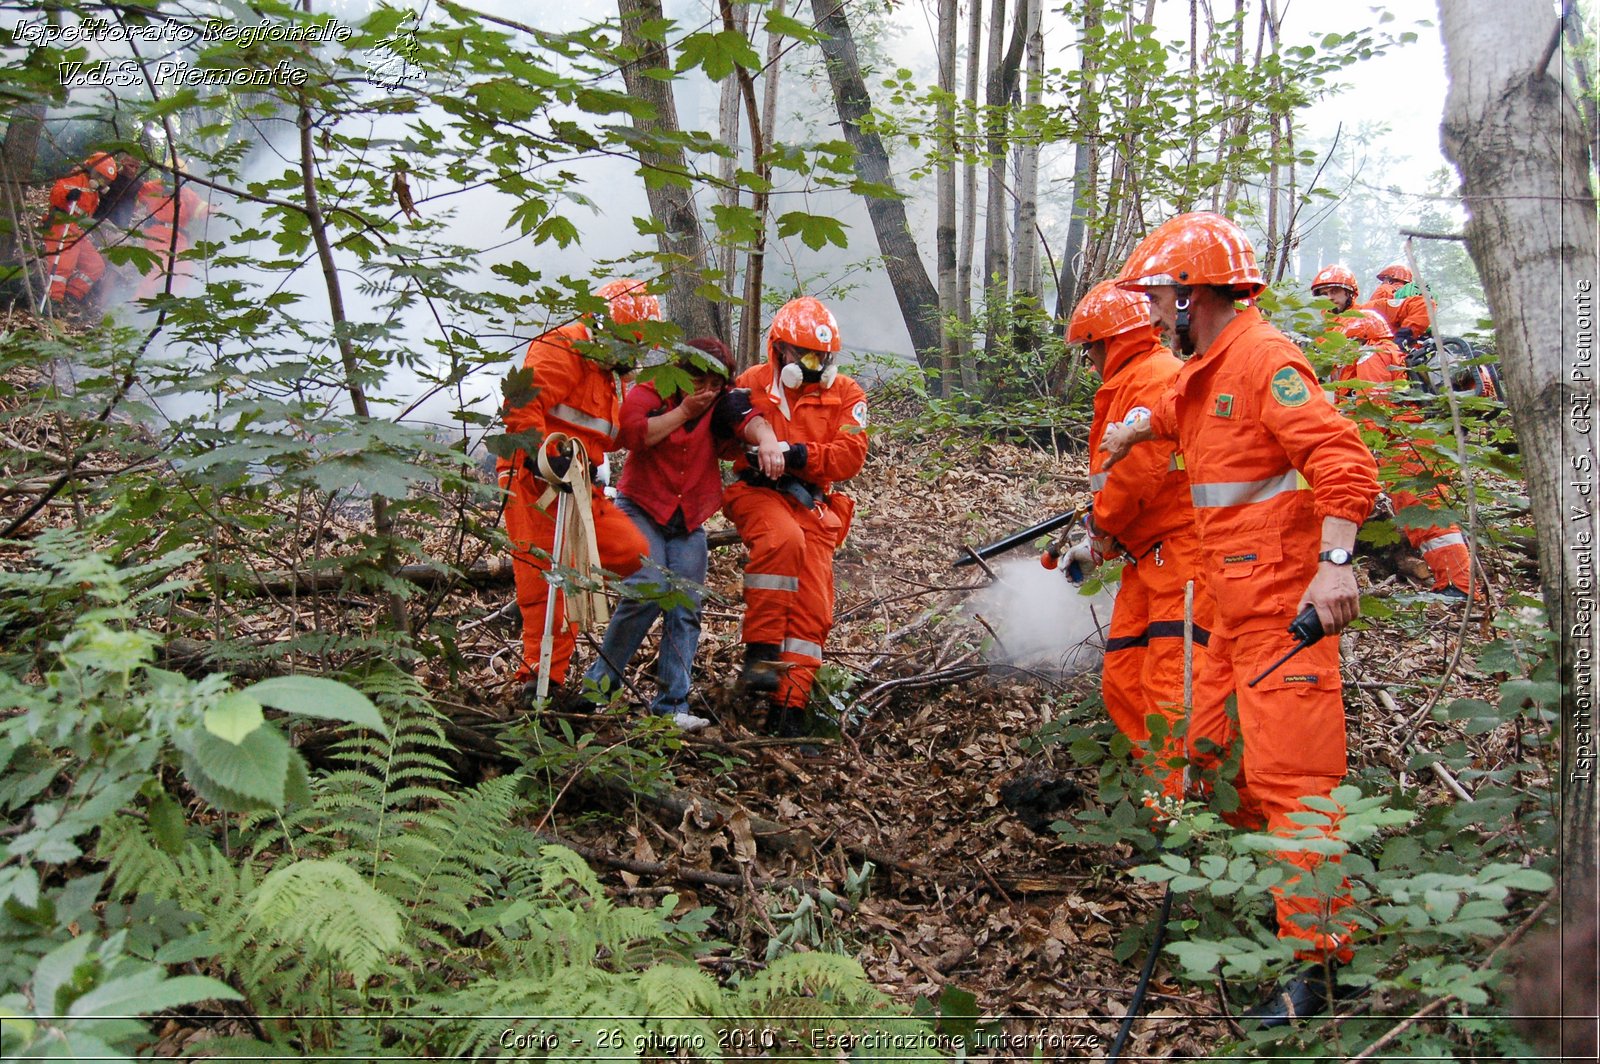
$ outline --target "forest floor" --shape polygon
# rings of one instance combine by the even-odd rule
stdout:
[[[844,488],[859,501],[853,529],[837,558],[837,623],[829,640],[824,685],[844,712],[840,735],[813,739],[818,755],[758,734],[731,691],[741,658],[738,627],[743,551],[737,544],[713,549],[704,637],[696,666],[696,710],[718,719],[710,729],[680,738],[640,724],[654,638],[633,663],[634,708],[563,721],[586,738],[582,757],[544,759],[538,728],[521,727],[518,752],[541,761],[555,803],[526,827],[578,847],[621,899],[648,906],[674,894],[680,910],[712,905],[721,945],[707,965],[726,977],[761,961],[776,939],[787,948],[836,950],[855,956],[882,990],[909,1005],[954,987],[972,993],[983,1017],[1004,1017],[1014,1056],[1091,1060],[1105,1052],[1129,1003],[1143,949],[1120,961],[1113,952],[1124,935],[1148,932],[1162,889],[1133,875],[1134,849],[1064,842],[1048,825],[1098,804],[1099,767],[1078,764],[1065,746],[1040,739],[1064,725],[1099,722],[1098,677],[1080,655],[1065,669],[998,661],[993,619],[960,607],[989,580],[979,567],[952,568],[964,550],[1086,502],[1087,461],[1062,433],[1042,445],[982,442],[891,429],[876,433],[866,469]],[[1448,742],[1461,727],[1427,720],[1428,678],[1445,674],[1465,632],[1467,649],[1453,665],[1442,698],[1494,698],[1494,677],[1478,671],[1470,648],[1488,638],[1490,618],[1508,594],[1536,594],[1535,577],[1519,558],[1490,552],[1485,558],[1495,597],[1463,622],[1461,606],[1427,601],[1420,560],[1389,549],[1365,566],[1364,590],[1411,605],[1343,637],[1351,771],[1400,775],[1417,744]],[[456,590],[439,603],[435,618],[452,624],[467,669],[452,675],[438,662],[423,663],[418,674],[465,736],[504,735],[519,715],[510,706],[520,640],[508,586]],[[1126,1058],[1206,1055],[1233,1031],[1216,989],[1181,983],[1159,964]],[[1518,736],[1505,728],[1472,740],[1483,770],[1513,756]],[[1421,802],[1452,801],[1451,779],[1411,776]],[[471,773],[504,771],[506,759],[472,754],[463,761]],[[1034,565],[1022,579],[1063,590],[1062,576]],[[440,553],[459,530],[435,527],[419,537]],[[594,658],[594,642],[584,640],[573,673]],[[375,617],[377,607],[341,598],[341,605]],[[52,507],[49,523],[68,523],[74,511]],[[258,613],[253,630],[271,639],[271,623]],[[1234,988],[1233,1010],[1257,990]],[[1356,1007],[1383,1013],[1383,1001],[1368,999]],[[48,450],[50,426],[39,425],[40,446]]]
[[[736,545],[713,550],[704,636],[696,672],[698,712],[718,718],[716,726],[685,738],[664,769],[671,780],[641,782],[636,792],[671,791],[669,803],[573,786],[563,792],[548,828],[581,848],[624,896],[676,893],[681,909],[715,904],[720,934],[732,944],[724,975],[764,953],[772,939],[856,956],[882,989],[909,1004],[956,986],[973,994],[984,1017],[1002,1017],[1015,1056],[1075,1059],[1103,1055],[1128,1006],[1144,949],[1119,962],[1113,951],[1126,932],[1147,935],[1163,891],[1131,874],[1133,848],[1066,843],[1048,825],[1097,804],[1098,767],[1083,765],[1040,734],[1101,720],[1097,670],[1064,646],[1058,665],[1017,669],[998,658],[991,618],[960,608],[990,579],[978,567],[952,568],[965,547],[990,541],[1087,501],[1085,456],[1047,446],[985,443],[889,433],[877,436],[865,471],[845,488],[859,501],[854,526],[836,561],[837,619],[826,653],[836,702],[848,707],[840,738],[816,741],[821,756],[803,757],[792,741],[765,739],[744,720],[730,686],[742,660],[738,626],[743,550]],[[1351,772],[1377,767],[1387,779],[1400,775],[1418,742],[1443,742],[1451,727],[1415,720],[1433,696],[1417,679],[1443,674],[1461,638],[1462,607],[1429,600],[1425,565],[1402,547],[1369,557],[1363,589],[1411,605],[1343,637]],[[1206,1055],[1233,1032],[1216,990],[1179,983],[1159,964],[1126,1057]],[[1494,698],[1494,680],[1476,671],[1469,645],[1487,639],[1492,608],[1474,610],[1466,625],[1467,646],[1442,696]],[[504,690],[518,651],[515,621],[468,652],[487,661],[483,687]],[[840,898],[868,860],[876,871],[848,906],[818,914],[797,889],[759,886],[770,879],[821,885]],[[1018,549],[1001,578],[1048,595],[1070,594],[1062,576],[1038,566],[1031,548]],[[1492,555],[1487,560],[1498,603],[1507,592],[1537,593],[1532,574]],[[1517,740],[1510,735],[1477,737],[1483,769],[1493,768]],[[628,743],[633,721],[578,722],[596,730],[597,745]],[[653,690],[648,642],[635,662],[634,710]],[[1441,776],[1410,780],[1424,802],[1454,800]],[[737,875],[738,888],[687,882],[694,871]],[[993,617],[1004,635],[1029,622]]]

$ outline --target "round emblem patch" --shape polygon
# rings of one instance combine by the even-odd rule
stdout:
[[[866,426],[868,419],[868,412],[867,405],[864,401],[860,401],[853,407],[851,416],[855,423],[861,426]]]
[[[1141,406],[1135,406],[1128,411],[1123,420],[1123,424],[1127,425],[1131,425],[1142,419],[1149,421],[1152,412],[1147,407]]]
[[[1285,366],[1274,374],[1271,380],[1271,391],[1274,398],[1280,405],[1287,407],[1297,407],[1306,403],[1310,398],[1310,393],[1303,378],[1292,366]]]
[[[833,330],[826,324],[817,324],[813,330],[818,341],[824,344],[831,343],[833,336]]]

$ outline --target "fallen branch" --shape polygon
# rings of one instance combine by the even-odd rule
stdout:
[[[587,860],[636,875],[660,879],[669,879],[732,890],[747,889],[746,876],[685,867],[681,865],[620,857],[605,851],[540,831],[534,833],[544,841],[571,849]],[[831,903],[848,911],[854,910],[849,901],[815,882],[794,878],[759,877],[751,875],[748,884],[761,889],[795,889],[819,898],[826,891]]]

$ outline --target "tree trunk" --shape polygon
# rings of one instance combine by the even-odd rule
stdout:
[[[1025,16],[1028,0],[1018,0],[1010,43],[1002,55],[1000,47],[1005,27],[1005,0],[994,0],[991,15],[989,58],[986,98],[988,107],[987,152],[989,159],[984,275],[986,322],[986,350],[992,354],[998,350],[999,337],[1008,306],[1010,293],[1007,236],[1006,156],[1007,112],[1016,88],[1025,42]]]
[[[1562,648],[1562,863],[1569,892],[1587,877],[1592,892],[1596,867],[1596,795],[1593,753],[1595,507],[1597,451],[1593,425],[1597,223],[1587,137],[1563,77],[1540,67],[1557,28],[1548,4],[1533,0],[1451,0],[1439,4],[1450,84],[1442,133],[1445,152],[1462,174],[1469,249],[1483,281],[1516,427],[1536,526],[1544,600]],[[1593,1009],[1567,999],[1562,1012],[1569,1016]]]
[[[0,266],[8,276],[14,267],[20,267],[29,304],[37,306],[40,297],[33,291],[31,272],[24,267],[32,259],[32,245],[36,242],[35,222],[25,204],[25,191],[37,157],[37,148],[46,112],[44,103],[29,102],[18,105],[12,113],[0,151],[0,213]]]
[[[896,197],[868,197],[867,207],[894,291],[919,365],[926,371],[938,363],[941,340],[938,295],[919,254],[907,222],[903,198]],[[864,181],[894,188],[887,152],[878,134],[860,127],[872,107],[843,5],[834,0],[811,0],[816,27],[827,36],[820,42],[843,130],[854,151],[856,174]]]
[[[1038,224],[1038,184],[1040,147],[1036,121],[1030,118],[1027,135],[1020,140],[1017,185],[1018,206],[1015,239],[1014,266],[1015,292],[1042,299]],[[1028,0],[1025,24],[1026,83],[1023,104],[1031,112],[1036,113],[1042,104],[1043,68],[1042,0]]]
[[[969,8],[967,47],[967,72],[964,95],[969,122],[963,128],[969,139],[966,144],[963,178],[961,233],[957,272],[958,304],[955,312],[960,324],[958,332],[958,354],[962,390],[970,396],[977,388],[977,373],[971,354],[972,286],[978,212],[976,146],[979,74],[981,67],[979,53],[982,46],[982,0],[968,0]]]
[[[1099,31],[1102,0],[1089,0],[1083,6],[1080,42],[1082,87],[1080,91],[1078,132],[1074,155],[1071,213],[1062,258],[1062,271],[1058,281],[1056,318],[1067,319],[1087,286],[1085,272],[1086,233],[1087,221],[1094,202],[1094,139],[1098,124],[1098,101],[1096,87],[1096,45],[1091,47],[1088,40]]]
[[[688,172],[682,148],[674,147],[639,152],[651,212],[660,229],[657,234],[658,247],[670,271],[671,286],[665,297],[664,317],[680,326],[686,336],[728,335],[715,303],[697,293],[707,263],[692,186],[660,179],[667,174],[679,178]],[[622,66],[623,79],[629,94],[648,104],[653,110],[652,118],[635,117],[634,127],[647,135],[670,136],[680,131],[671,81],[645,75],[647,71],[670,71],[671,63],[664,44],[638,35],[638,23],[663,19],[660,0],[618,0],[623,44],[640,57]]]
[[[737,207],[742,199],[735,178],[740,165],[741,128],[740,109],[740,88],[738,79],[729,77],[722,81],[718,113],[718,137],[730,153],[719,160],[718,176],[722,186],[718,191],[718,203],[724,207]],[[715,260],[720,277],[716,283],[726,292],[733,292],[738,270],[738,249],[734,242],[724,242],[717,250]],[[719,303],[719,315],[724,326],[728,331],[727,340],[737,359],[742,358],[740,329],[735,325],[740,319],[732,299]],[[735,28],[741,32],[747,32],[747,7],[737,8]]]
[[[938,0],[937,53],[940,96],[938,101],[936,122],[939,139],[939,156],[936,189],[936,268],[941,315],[950,315],[958,311],[956,203],[956,146],[954,105],[956,80],[956,0]],[[939,394],[948,399],[954,394],[959,353],[954,330],[942,330]]]

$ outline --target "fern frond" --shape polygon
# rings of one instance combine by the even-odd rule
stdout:
[[[396,903],[370,886],[349,865],[327,860],[300,860],[275,870],[263,880],[254,895],[249,917],[251,924],[278,941],[296,943],[331,955],[343,969],[351,973],[360,988],[402,943],[402,916]]]

